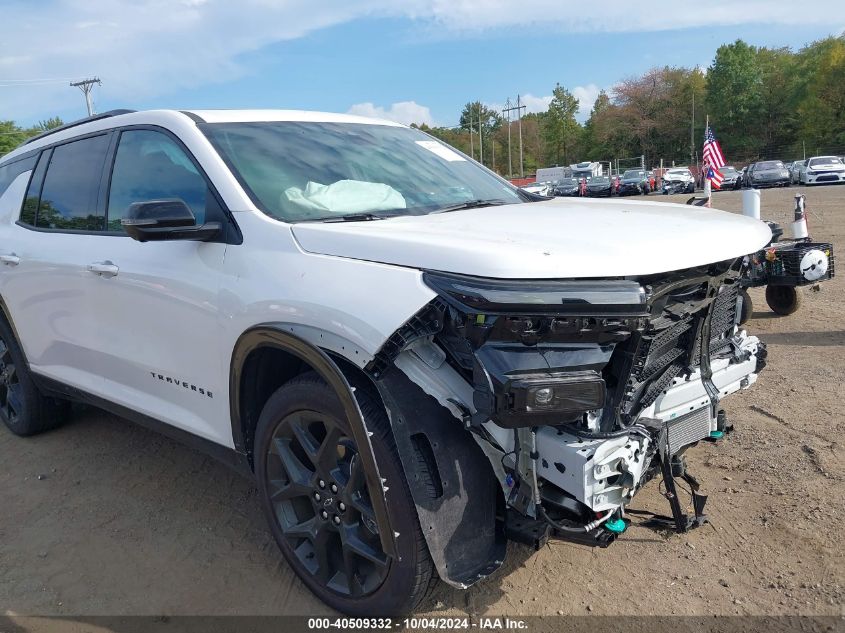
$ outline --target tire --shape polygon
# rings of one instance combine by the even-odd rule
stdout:
[[[0,420],[15,434],[22,437],[35,435],[55,428],[63,422],[69,409],[69,403],[44,396],[38,389],[33,381],[24,355],[5,316],[0,313]]]
[[[387,509],[392,528],[398,535],[399,560],[391,559],[382,551],[363,471],[342,405],[333,390],[316,373],[310,372],[287,382],[270,397],[260,416],[256,431],[255,469],[262,506],[274,536],[287,561],[307,587],[326,604],[339,611],[356,617],[399,616],[411,612],[421,601],[436,577],[387,418],[381,404],[360,387],[355,392],[368,429],[381,476],[388,481]]]
[[[742,300],[740,308],[740,314],[739,323],[744,324],[747,322],[753,313],[753,303],[750,296],[746,290],[740,290],[740,296]]]
[[[783,316],[787,316],[796,312],[802,306],[802,296],[796,287],[779,285],[770,285],[766,287],[765,297],[768,305],[776,314]]]

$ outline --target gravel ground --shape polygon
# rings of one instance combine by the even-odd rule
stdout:
[[[760,290],[751,290],[755,311],[747,329],[768,342],[770,364],[755,387],[724,402],[737,431],[718,444],[706,443],[688,452],[690,467],[709,494],[709,525],[684,535],[665,535],[635,524],[611,548],[599,550],[554,541],[537,553],[512,545],[506,565],[495,576],[463,593],[440,584],[422,606],[421,615],[661,614],[844,615],[845,553],[838,534],[845,505],[842,484],[845,473],[845,390],[845,274],[813,291],[804,291],[804,307],[791,317],[773,318]],[[329,614],[328,610],[303,587],[284,561],[263,522],[253,485],[213,460],[125,421],[92,409],[81,409],[68,426],[27,441],[0,431],[0,614],[58,615]],[[844,258],[845,186],[806,190],[812,236],[832,242]],[[764,217],[789,225],[795,189],[763,191]],[[668,513],[655,480],[637,498],[633,507]],[[713,206],[733,212],[741,208],[740,192],[718,192]],[[654,201],[683,201],[687,196],[651,196]]]

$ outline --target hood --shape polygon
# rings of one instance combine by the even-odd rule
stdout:
[[[666,272],[738,257],[760,250],[771,240],[771,232],[766,223],[739,215],[700,207],[641,201],[606,201],[558,198],[546,201],[490,207],[423,216],[405,216],[366,222],[342,223],[297,223],[291,229],[300,246],[307,252],[431,270],[494,278],[531,279],[624,277]]]
[[[822,170],[841,171],[845,170],[845,165],[838,163],[829,162],[827,163],[817,163],[807,169],[812,170]]]

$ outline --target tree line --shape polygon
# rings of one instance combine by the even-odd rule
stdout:
[[[42,121],[35,125],[27,128],[19,126],[15,122],[10,120],[0,121],[0,157],[13,150],[27,139],[46,131],[63,125],[63,121],[57,117],[53,117]]]
[[[578,101],[569,90],[557,83],[547,111],[524,115],[521,119],[524,173],[531,174],[539,167],[570,164],[578,161],[621,160],[622,165],[631,166],[643,155],[649,167],[657,166],[662,158],[665,165],[693,165],[699,160],[707,116],[729,163],[741,165],[760,159],[792,160],[819,154],[845,154],[845,35],[816,41],[800,49],[755,47],[740,40],[719,47],[708,69],[663,66],[652,69],[639,76],[625,78],[608,92],[601,90],[585,123],[577,121]],[[456,128],[418,126],[424,130],[478,159],[480,129],[484,164],[502,174],[519,175],[518,125],[514,117],[509,124],[501,113],[478,101],[465,104]],[[508,152],[508,127],[510,127],[510,158]]]

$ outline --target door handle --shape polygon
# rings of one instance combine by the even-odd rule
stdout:
[[[9,255],[0,255],[0,260],[3,264],[11,266],[17,266],[20,262],[20,258],[13,253]]]
[[[119,267],[108,260],[101,262],[97,262],[87,265],[87,271],[96,274],[99,276],[108,278],[116,276],[119,271]]]

